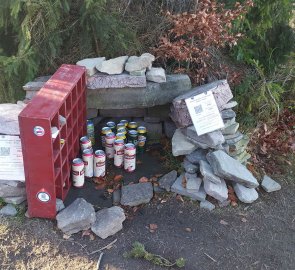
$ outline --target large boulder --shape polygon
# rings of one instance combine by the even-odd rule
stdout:
[[[82,198],[77,198],[73,203],[57,214],[56,218],[57,222],[57,227],[61,230],[66,234],[70,235],[76,233],[80,231],[89,229],[96,219],[95,215],[95,211],[92,205]]]
[[[147,203],[152,199],[153,195],[153,188],[152,184],[149,182],[147,183],[141,183],[124,186],[122,187],[121,194],[121,204],[123,205],[132,206],[136,206],[142,204]]]

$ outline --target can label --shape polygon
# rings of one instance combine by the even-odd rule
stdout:
[[[116,140],[114,144],[114,151],[115,149],[114,156],[114,164],[115,166],[120,168],[123,167],[124,159],[124,141],[122,140]]]
[[[145,137],[147,136],[139,135],[138,138],[138,146],[140,147],[144,147],[146,143],[147,138]]]
[[[106,155],[105,155],[104,151],[100,150],[98,150],[95,152],[94,159],[94,177],[103,177],[105,176],[106,166],[106,162],[105,164],[106,159]]]
[[[84,164],[82,159],[77,158],[73,160],[72,165],[72,176],[73,186],[78,187],[82,187],[84,184]]]
[[[124,152],[124,167],[125,171],[129,172],[133,172],[135,170],[136,166],[136,149],[134,144],[126,144]]]
[[[93,162],[94,158],[92,149],[85,149],[83,152],[82,157],[84,164],[85,177],[91,178],[92,176],[93,178],[93,170],[94,172],[93,166]]]

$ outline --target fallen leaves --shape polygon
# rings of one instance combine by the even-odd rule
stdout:
[[[184,229],[186,230],[184,231],[191,232],[192,232],[192,229],[188,227]]]
[[[145,183],[149,182],[149,179],[146,177],[142,177],[139,179],[139,183]]]
[[[116,182],[118,182],[122,180],[123,179],[123,175],[115,175],[114,179],[112,179]]]
[[[181,202],[184,203],[184,200],[181,195],[177,195],[176,197],[176,201],[177,200]]]
[[[158,225],[156,224],[149,224],[149,230],[152,234],[153,233],[158,229]]]

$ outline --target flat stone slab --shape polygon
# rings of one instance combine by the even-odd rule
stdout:
[[[5,104],[0,104],[0,134],[11,135],[20,135],[18,116],[23,109],[24,109],[26,105],[25,104],[21,104],[3,103]]]
[[[184,176],[183,174],[179,176],[174,183],[171,188],[171,191],[180,195],[182,195],[190,198],[193,200],[204,201],[206,197],[206,194],[202,185],[199,190],[200,191],[191,191],[187,189],[182,186],[182,180]]]
[[[17,215],[17,211],[15,207],[11,204],[7,204],[7,205],[1,208],[0,211],[0,217],[1,215],[6,216],[15,216]]]
[[[235,101],[231,101],[222,106],[222,110],[229,109],[230,109],[237,106],[239,104]]]
[[[267,192],[271,192],[280,190],[281,189],[281,185],[269,177],[270,176],[265,175],[263,178],[261,185],[263,189]]]
[[[228,191],[227,186],[224,180],[222,178],[220,183],[214,183],[210,181],[207,177],[204,177],[203,179],[205,192],[209,195],[221,202],[227,200],[228,196]]]
[[[172,152],[174,156],[186,155],[191,153],[198,148],[197,147],[197,146],[189,141],[186,136],[182,133],[180,129],[177,129],[174,134],[172,138]]]
[[[22,203],[22,202],[26,201],[26,196],[19,196],[17,197],[4,197],[2,198],[4,202],[12,204],[17,204],[17,205]]]
[[[228,144],[229,148],[229,152],[230,156],[235,156],[243,152],[246,148],[250,140],[248,136],[244,135],[242,139],[239,141],[232,144]]]
[[[214,174],[213,170],[209,163],[205,161],[201,160],[200,163],[200,171],[203,177],[212,182],[217,184],[220,183],[221,183],[221,178]]]
[[[236,113],[231,109],[229,109],[221,111],[222,120],[223,119],[230,119],[236,117]]]
[[[230,135],[234,134],[238,131],[239,125],[239,123],[233,123],[233,124],[228,126],[223,129],[222,130],[222,134],[225,135]]]
[[[142,204],[147,203],[152,199],[153,195],[153,188],[152,184],[149,182],[147,183],[141,183],[123,186],[121,192],[121,203],[122,205],[135,206]]]
[[[197,172],[198,170],[198,166],[193,164],[186,159],[188,158],[185,158],[182,164],[182,166],[186,172],[193,174]]]
[[[241,132],[237,131],[235,134],[231,135],[224,135],[225,140],[228,145],[230,145],[234,144],[238,142],[244,138],[244,136]]]
[[[162,105],[173,102],[171,101],[180,94],[191,90],[191,81],[187,75],[179,74],[165,76],[167,81],[161,84],[152,82],[148,82],[145,87],[132,87],[122,88],[95,88],[96,86],[92,82],[88,80],[87,101],[87,108],[110,109],[142,108],[152,107],[158,105]],[[138,80],[139,76],[131,76],[134,80]]]
[[[215,205],[210,202],[206,200],[201,202],[200,203],[200,208],[203,209],[211,211],[215,209]]]
[[[108,208],[100,210],[101,211],[96,212],[96,221],[92,224],[91,229],[96,235],[103,239],[105,239],[110,236],[113,235],[122,229],[123,227],[122,223],[126,218],[124,211],[121,207],[115,206]]]
[[[170,172],[161,177],[159,181],[158,180],[160,188],[162,188],[169,192],[171,189],[171,187],[175,181],[177,177],[177,172],[178,171],[174,170]]]
[[[238,198],[241,202],[247,203],[251,203],[258,199],[258,194],[255,188],[248,188],[238,183],[233,183],[233,187],[236,194]]]
[[[199,164],[201,160],[207,161],[206,154],[207,156],[208,151],[204,149],[200,149],[200,148],[196,150],[190,154],[186,155],[186,159],[190,162],[195,165],[198,165]]]
[[[92,205],[82,198],[77,198],[73,203],[57,214],[56,218],[57,222],[57,227],[61,230],[66,234],[70,235],[76,233],[80,231],[89,229],[96,219],[95,215],[95,211]]]
[[[218,150],[207,154],[207,158],[210,164],[213,169],[214,173],[222,178],[235,182],[243,184],[247,187],[251,188],[255,188],[259,185],[256,179],[248,169],[238,161],[234,159],[224,152],[220,150]]]
[[[186,189],[188,189],[190,191],[197,191],[195,192],[199,191],[202,181],[202,179],[198,177],[196,173],[195,174],[191,174],[186,172],[185,174],[186,184]]]
[[[13,186],[5,184],[0,184],[0,197],[4,198],[7,197],[25,197],[26,195],[26,188],[23,186]]]

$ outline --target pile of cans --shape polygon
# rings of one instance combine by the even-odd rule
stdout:
[[[104,177],[106,172],[106,159],[113,159],[114,165],[119,168],[124,168],[125,171],[132,172],[136,169],[136,153],[142,153],[146,151],[147,136],[147,132],[146,128],[142,126],[138,127],[137,122],[129,122],[126,120],[121,120],[117,125],[113,122],[108,122],[105,127],[102,128],[101,133],[101,142],[102,146],[105,150],[99,150],[93,151],[93,147],[95,143],[94,136],[94,126],[92,122],[87,122],[87,136],[81,137],[80,140],[80,144],[82,155],[82,159],[78,158],[74,159],[72,163],[72,175],[73,185],[76,187],[83,187],[84,183],[84,178],[99,177]]]

